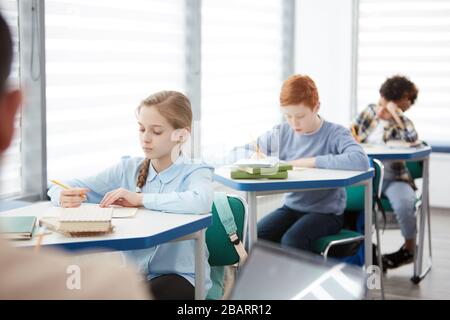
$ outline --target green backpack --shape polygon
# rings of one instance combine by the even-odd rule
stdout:
[[[211,267],[211,276],[212,286],[207,295],[206,299],[222,299],[224,292],[225,266],[236,265],[243,265],[247,256],[242,240],[244,236],[244,229],[246,225],[246,205],[244,200],[236,196],[228,196],[222,192],[216,192],[212,209],[213,223],[206,231],[206,242],[209,253],[209,263]]]

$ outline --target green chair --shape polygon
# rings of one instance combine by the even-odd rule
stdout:
[[[219,216],[215,202],[212,209],[213,223],[206,231],[206,243],[209,253],[209,263],[211,267],[211,278],[213,285],[207,295],[207,299],[219,299],[223,297],[224,289],[225,266],[230,266],[239,267],[240,257],[236,250],[235,243],[232,242],[223,225]],[[228,201],[237,229],[237,239],[233,238],[235,242],[239,240],[245,244],[247,225],[247,205],[244,199],[235,195],[227,195]]]
[[[320,253],[324,258],[326,260],[328,256],[337,257],[343,257],[355,255],[359,249],[360,244],[364,241],[364,236],[358,232],[352,230],[346,229],[342,229],[338,234],[322,237],[316,240],[313,244],[313,249],[316,253]]]
[[[324,237],[317,239],[313,244],[313,250],[317,253],[321,254],[326,260],[328,256],[337,257],[343,257],[352,256],[356,254],[361,244],[364,240],[364,235],[358,232],[345,228],[337,234]],[[344,214],[348,215],[353,212],[357,213],[364,210],[364,186],[352,186],[346,188],[347,197],[346,210]],[[381,192],[384,170],[383,164],[375,158],[373,161],[375,173],[373,182],[374,201]],[[378,227],[376,222],[377,238],[379,243]],[[380,257],[380,253],[378,251],[378,257]],[[377,246],[377,250],[379,251],[379,246]],[[375,207],[376,201],[373,202]]]
[[[354,256],[358,251],[362,242],[364,241],[364,235],[355,231],[347,229],[343,229],[337,234],[324,237],[317,239],[313,244],[313,250],[317,253],[321,254],[324,258],[326,260],[328,256],[337,257]],[[364,186],[352,186],[346,188],[347,197],[346,210],[343,214],[348,214],[352,212],[357,213],[364,211]],[[373,188],[373,211],[376,215],[375,204],[379,203],[378,199],[380,199],[384,174],[384,167],[380,160],[372,159],[374,169]],[[378,264],[382,270],[381,248],[378,223],[375,215],[374,219],[377,241],[377,256]],[[381,290],[381,296],[383,300],[385,299],[383,277],[380,278]]]

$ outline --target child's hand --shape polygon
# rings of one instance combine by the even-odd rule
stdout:
[[[118,205],[126,207],[139,207],[143,205],[142,202],[143,195],[140,193],[131,192],[123,188],[119,188],[109,192],[105,194],[105,195],[100,203],[100,207],[107,207],[110,205]]]
[[[387,110],[386,106],[382,105],[378,105],[376,111],[376,117],[380,119],[387,120],[391,120],[392,118],[392,114]]]
[[[263,159],[265,158],[265,154],[263,154],[263,153],[259,151],[260,152],[255,152],[251,155],[251,159]]]
[[[60,206],[66,208],[70,208],[79,207],[83,201],[87,200],[86,194],[90,190],[86,188],[72,188],[70,189],[62,190],[60,194]]]
[[[296,160],[289,161],[287,162],[295,167],[311,168],[315,168],[316,167],[315,160],[316,162],[316,158],[315,157],[312,157],[308,158],[300,158]]]
[[[351,131],[352,135],[357,143],[360,143],[360,141],[357,131],[357,126],[356,124],[352,124],[351,127]]]
[[[399,109],[397,105],[393,102],[391,101],[387,103],[386,108],[388,111],[392,116],[395,121],[400,127],[400,128],[404,129],[404,127],[402,121],[401,121],[397,110]]]

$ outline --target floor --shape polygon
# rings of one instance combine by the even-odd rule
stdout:
[[[413,265],[407,265],[397,269],[388,271],[384,278],[385,294],[385,299],[450,299],[450,218],[450,210],[432,208],[431,214],[432,254],[433,252],[432,265],[432,269],[424,279],[417,285],[413,284],[410,280],[413,273]],[[400,230],[385,230],[381,240],[383,252],[390,252],[395,251],[402,245],[402,239],[400,234]],[[375,293],[371,297],[375,299],[380,298],[379,293]]]
[[[450,209],[431,208],[431,226],[433,258],[432,261],[433,265],[431,270],[423,280],[417,285],[409,281],[413,274],[413,265],[407,265],[394,270],[389,270],[384,278],[385,294],[385,299],[450,299]],[[389,253],[398,250],[403,242],[399,229],[395,228],[396,223],[394,219],[388,217],[388,224],[381,238],[383,253]],[[280,206],[283,201],[282,197],[278,195],[273,195],[258,198],[258,220],[262,217]],[[376,290],[368,296],[372,299],[381,299],[380,292]],[[428,253],[427,250],[424,255],[426,257]]]

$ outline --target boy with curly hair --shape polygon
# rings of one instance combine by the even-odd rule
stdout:
[[[407,78],[400,75],[395,75],[385,81],[379,90],[380,98],[377,104],[371,104],[358,115],[352,124],[355,137],[360,143],[381,144],[390,141],[402,141],[412,143],[418,141],[418,135],[411,120],[403,114],[415,103],[418,93],[416,85]],[[395,268],[413,261],[415,250],[416,228],[415,205],[416,198],[415,193],[416,187],[404,161],[383,161],[385,172],[382,192],[389,200],[400,226],[401,231],[405,241],[399,250],[393,253],[383,255],[383,267],[388,268]]]

